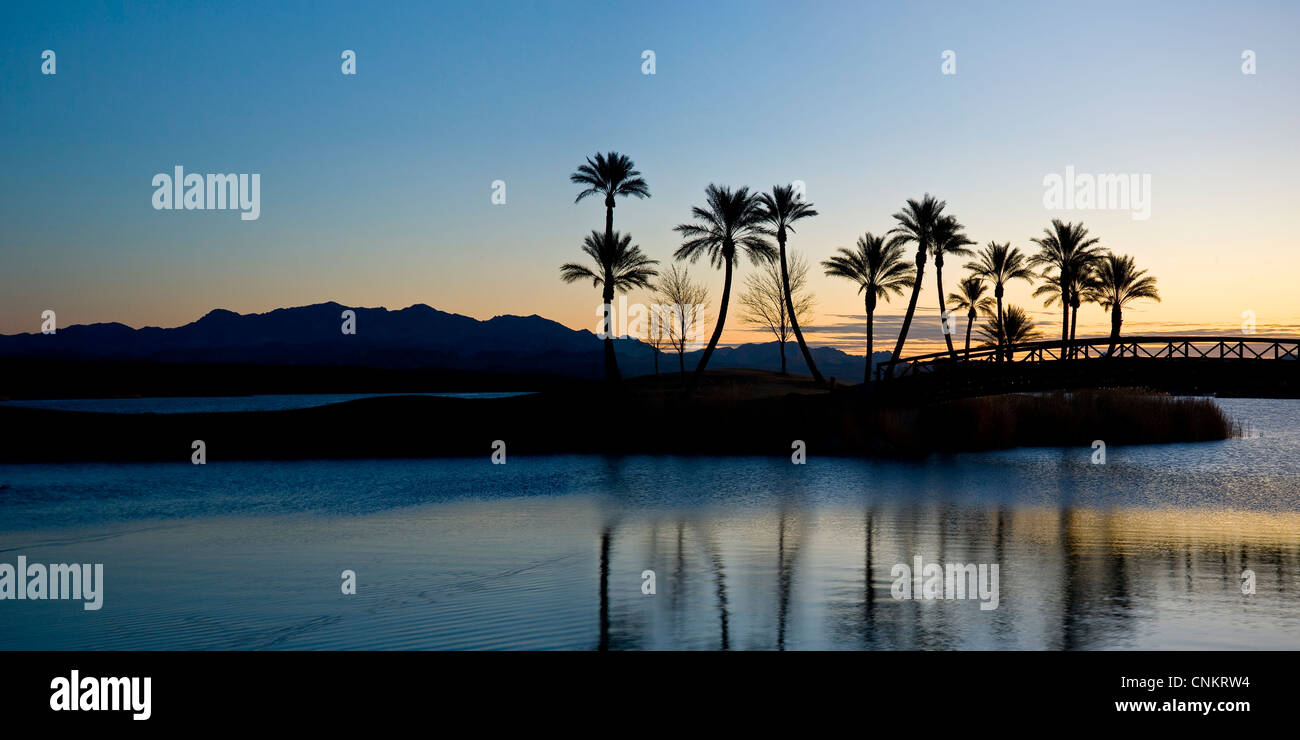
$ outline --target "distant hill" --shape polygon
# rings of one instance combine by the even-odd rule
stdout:
[[[539,316],[500,316],[484,321],[419,304],[399,310],[349,307],[332,302],[245,315],[218,308],[189,324],[173,328],[144,327],[137,330],[117,322],[61,327],[55,335],[30,334],[0,335],[0,358],[193,364],[228,364],[401,369],[434,369],[465,372],[536,373],[595,379],[603,374],[602,341],[588,330],[574,330]],[[717,348],[709,367],[780,370],[780,358],[776,342]],[[856,383],[862,376],[862,358],[825,346],[811,350],[823,374]],[[653,373],[653,357],[649,346],[635,339],[617,339],[616,350],[624,375]],[[790,373],[808,373],[797,345],[789,342],[785,352]],[[356,314],[356,334],[343,335],[341,312],[351,309]],[[660,372],[677,371],[677,355],[664,352],[660,357]],[[693,370],[701,352],[687,352],[686,370]]]

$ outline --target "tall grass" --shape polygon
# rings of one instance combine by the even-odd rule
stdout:
[[[880,432],[875,441],[886,450],[916,454],[937,451],[979,450],[1026,446],[1088,446],[1096,439],[1112,445],[1212,441],[1241,435],[1240,426],[1211,398],[1182,398],[1135,389],[1108,389],[1038,394],[1017,394],[961,400],[917,408],[876,409],[874,420]]]

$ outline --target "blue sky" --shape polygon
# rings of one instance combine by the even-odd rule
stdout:
[[[1284,274],[1300,266],[1287,218],[1296,201],[1299,11],[1294,3],[750,3],[434,3],[7,4],[0,12],[0,153],[0,332],[36,331],[41,309],[58,309],[61,324],[117,320],[136,326],[182,324],[217,306],[244,312],[329,300],[352,305],[400,307],[418,302],[482,318],[504,313],[543,314],[579,328],[594,326],[595,292],[558,281],[558,265],[575,257],[583,234],[604,224],[598,200],[575,204],[567,175],[592,152],[614,149],[631,155],[650,183],[653,199],[619,203],[614,224],[665,264],[678,243],[670,227],[686,219],[709,182],[760,187],[801,179],[822,215],[800,230],[791,244],[817,262],[865,231],[884,231],[904,199],[929,191],[945,198],[976,241],[1011,241],[1025,250],[1053,217],[1084,221],[1110,248],[1133,255],[1160,278],[1164,303],[1136,309],[1132,321],[1236,325],[1241,310],[1255,310],[1262,324],[1295,324],[1293,289]],[[151,178],[180,164],[190,172],[259,172],[262,218],[243,222],[233,213],[154,211]],[[1153,218],[1137,222],[1124,212],[1054,212],[1043,209],[1042,179],[1070,165],[1083,172],[1152,173]],[[854,325],[862,309],[851,286],[815,278],[820,323]],[[357,76],[339,72],[344,48],[357,51]],[[57,52],[57,75],[39,74],[43,49]],[[957,75],[940,75],[941,52],[956,51]],[[1240,55],[1256,51],[1258,74],[1242,75]],[[507,204],[491,204],[491,182],[506,181]],[[644,49],[656,51],[656,75],[640,74]],[[720,292],[719,277],[701,262],[696,269]],[[1011,300],[1042,310],[1023,289]],[[1080,321],[1103,323],[1100,308]],[[928,285],[922,308],[936,301]]]

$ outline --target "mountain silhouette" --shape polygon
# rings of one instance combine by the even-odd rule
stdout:
[[[329,302],[250,315],[216,308],[194,322],[173,328],[145,327],[137,330],[117,322],[67,326],[50,335],[35,333],[0,336],[0,357],[48,360],[188,364],[271,365],[400,369],[433,368],[442,370],[496,373],[533,373],[588,378],[602,377],[603,365],[601,340],[589,330],[575,330],[540,316],[501,315],[484,321],[418,304],[403,309],[357,308]],[[717,348],[709,367],[779,370],[781,358],[775,342]],[[826,375],[852,380],[861,377],[863,359],[828,347],[812,348],[814,359]],[[615,341],[619,362],[629,376],[653,373],[653,354],[648,344],[624,337]],[[787,356],[791,373],[808,374],[802,357],[787,344]],[[679,364],[675,353],[663,352],[659,359],[661,373],[675,372]],[[355,313],[355,334],[343,334],[344,310]],[[687,371],[694,369],[700,350],[686,353]]]

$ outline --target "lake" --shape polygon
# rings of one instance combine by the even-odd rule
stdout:
[[[1104,464],[1094,464],[1091,446],[936,456],[918,463],[820,457],[810,448],[805,466],[784,458],[732,458],[559,456],[423,460],[0,465],[0,562],[104,563],[103,608],[86,612],[79,601],[0,601],[0,649],[1300,649],[1300,401],[1231,399],[1219,403],[1247,428],[1243,438],[1214,443],[1107,448]],[[894,599],[894,566],[927,563],[998,564],[998,608],[981,610],[979,599]],[[356,594],[340,592],[345,569],[356,573]],[[636,420],[617,418],[613,429],[633,434]],[[654,594],[642,593],[646,570],[654,572]],[[1254,593],[1243,593],[1243,570],[1252,572]]]

